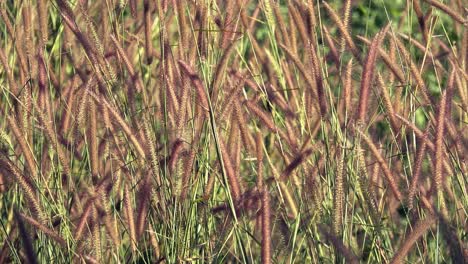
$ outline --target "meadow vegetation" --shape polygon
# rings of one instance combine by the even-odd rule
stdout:
[[[468,255],[467,147],[468,143],[468,8],[464,0],[327,1],[309,0],[246,0],[226,1],[204,0],[104,0],[37,0],[1,1],[0,9],[0,263],[260,263],[467,263]]]

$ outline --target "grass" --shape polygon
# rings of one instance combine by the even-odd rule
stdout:
[[[0,2],[0,263],[84,262],[89,263],[208,263],[460,263],[468,261],[467,237],[468,213],[466,156],[468,111],[468,22],[461,1],[327,1],[135,1],[64,1],[25,0]]]

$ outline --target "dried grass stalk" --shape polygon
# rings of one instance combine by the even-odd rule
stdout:
[[[45,222],[45,216],[36,193],[37,193],[37,188],[36,190],[35,184],[31,178],[25,176],[14,163],[2,154],[0,154],[0,163],[1,167],[6,168],[7,172],[8,172],[13,176],[12,179],[19,184],[25,195],[28,201],[30,206],[38,220],[43,223]]]
[[[145,38],[146,62],[151,65],[153,58],[154,54],[154,50],[152,44],[152,38],[151,34],[152,30],[151,11],[153,5],[151,0],[145,0],[144,3],[144,28]]]
[[[37,111],[39,119],[43,125],[47,137],[56,151],[63,168],[64,171],[67,176],[71,177],[71,171],[70,164],[71,164],[69,159],[58,140],[58,136],[52,125],[52,120],[50,120],[49,115],[48,115],[41,110],[35,103],[34,105]],[[73,190],[74,189],[74,185],[73,181],[69,181]]]
[[[405,258],[413,246],[421,236],[422,236],[430,229],[432,225],[436,222],[434,217],[429,216],[429,217],[423,220],[419,220],[415,225],[412,231],[405,240],[395,254],[393,258],[390,263],[395,264],[399,263],[403,263]]]
[[[99,217],[97,209],[93,205],[91,212],[91,216],[93,221],[92,230],[92,241],[94,252],[95,257],[97,260],[101,260],[102,258],[101,243],[100,228],[100,224]]]
[[[4,22],[7,32],[14,41],[14,46],[18,56],[18,61],[20,65],[20,74],[21,78],[20,79],[23,84],[25,80],[23,75],[29,71],[26,70],[28,70],[24,56],[24,52],[23,54],[24,49],[21,48],[22,37],[16,32],[14,30],[7,12],[7,8],[3,6],[6,4],[3,2],[1,3],[0,4],[0,16]],[[25,39],[29,37],[27,36],[26,35]]]
[[[272,263],[271,249],[271,220],[270,203],[269,192],[265,186],[262,191],[262,245],[261,243],[262,248],[262,252],[261,256],[263,264],[267,264]]]
[[[343,11],[342,13],[343,17],[343,21],[342,21],[346,31],[349,31],[349,23],[351,12],[351,7],[352,1],[350,0],[346,0],[344,4],[343,5]],[[345,49],[346,45],[346,40],[342,37],[340,41],[340,53],[343,53]]]
[[[132,131],[128,125],[121,116],[115,108],[111,106],[107,100],[104,97],[100,96],[100,97],[93,93],[90,93],[95,100],[100,104],[109,109],[109,112],[125,133],[127,135],[134,146],[136,150],[140,157],[144,160],[146,159],[146,154],[143,148],[137,138]]]
[[[398,131],[398,124],[395,118],[395,113],[391,100],[390,95],[387,89],[388,89],[381,74],[379,72],[378,75],[378,81],[381,91],[381,93],[385,107],[388,113],[388,117],[391,125],[394,131]]]
[[[131,249],[133,253],[135,253],[137,249],[137,240],[135,227],[135,223],[133,210],[131,200],[130,193],[128,187],[128,185],[125,185],[124,194],[124,205],[127,222],[128,226],[128,230],[130,239]]]
[[[179,65],[183,67],[180,68],[187,74],[188,74],[190,79],[195,87],[197,93],[200,101],[200,104],[203,110],[208,111],[209,107],[208,102],[208,98],[204,88],[202,82],[199,77],[193,69],[188,64],[181,60],[179,60]]]
[[[61,246],[65,248],[67,247],[67,242],[58,234],[57,233],[35,219],[33,218],[20,213],[22,219],[29,223],[30,224],[35,228],[41,231],[47,236],[56,242]]]
[[[24,224],[22,217],[18,211],[14,210],[14,212],[15,218],[18,224],[19,231],[21,240],[22,240],[24,249],[25,249],[25,253],[28,261],[28,263],[34,264],[38,263],[36,254],[33,247],[32,240]]]
[[[92,208],[94,205],[94,198],[90,198],[86,203],[84,207],[84,211],[83,212],[79,219],[78,223],[75,230],[74,238],[76,241],[80,241],[82,239],[83,233],[85,228],[88,223],[88,219],[89,219],[91,214]]]
[[[405,75],[398,65],[396,64],[394,59],[387,53],[385,51],[383,48],[380,47],[378,48],[380,57],[382,58],[385,63],[396,77],[397,77],[400,82],[400,83],[404,84],[407,82],[405,76]],[[371,45],[371,41],[361,36],[357,36],[358,39],[362,41],[367,45]]]
[[[463,18],[463,16],[459,14],[448,6],[439,1],[433,0],[422,0],[433,6],[441,10],[447,14],[451,17],[457,22],[466,26],[468,22],[467,19]]]
[[[334,198],[333,217],[333,231],[335,235],[340,236],[343,229],[342,226],[342,221],[344,214],[343,208],[344,200],[344,185],[345,163],[345,157],[344,152],[339,159],[337,166],[337,169],[335,178],[334,195],[333,200]]]
[[[256,141],[256,148],[257,168],[257,186],[260,190],[263,186],[263,167],[264,169],[263,162],[263,155],[264,157],[263,148],[263,137],[261,133],[259,132],[257,132]]]
[[[407,62],[409,63],[411,73],[415,80],[417,85],[418,85],[421,90],[423,97],[427,104],[432,102],[430,97],[429,96],[428,89],[417,66],[412,59],[410,53],[408,52],[403,44],[396,36],[392,35],[394,40],[398,47],[398,48]]]
[[[340,238],[339,238],[328,231],[327,230],[323,225],[320,225],[319,228],[320,232],[325,236],[326,240],[330,241],[339,253],[343,255],[347,263],[359,264],[359,258],[348,248],[344,245]]]
[[[325,117],[328,110],[328,107],[327,100],[323,84],[322,74],[321,69],[321,65],[320,67],[321,62],[320,58],[318,56],[314,46],[312,43],[309,43],[309,48],[306,50],[309,52],[310,60],[311,58],[312,71],[315,77],[316,86],[317,92],[317,97],[319,104],[320,113],[323,119]]]
[[[97,111],[95,102],[92,99],[89,103],[89,140],[90,144],[91,168],[91,172],[94,177],[98,176],[100,170],[100,166],[98,154],[98,136],[97,132],[98,130],[97,115]]]
[[[358,111],[358,116],[357,121],[362,123],[366,122],[366,115],[368,110],[367,108],[370,90],[372,83],[374,74],[374,70],[378,54],[378,48],[381,44],[386,34],[390,27],[390,23],[374,37],[367,56],[362,74],[361,82],[360,95],[360,99]]]
[[[437,193],[438,201],[442,212],[446,217],[447,213],[443,191],[443,172],[444,150],[444,146],[443,144],[444,140],[445,124],[445,120],[447,100],[447,94],[445,89],[442,94],[439,107],[439,111],[437,121],[436,133],[435,146],[435,155],[434,176],[434,181],[435,189]]]
[[[19,93],[17,82],[16,84],[15,78],[13,74],[13,72],[9,66],[8,63],[7,57],[6,57],[4,52],[3,49],[0,48],[0,65],[1,63],[3,67],[6,74],[7,79],[10,86],[10,89],[9,89],[13,96],[16,98],[19,96],[18,91]]]
[[[379,163],[383,171],[386,178],[395,197],[398,201],[401,201],[402,197],[401,192],[399,191],[397,183],[395,178],[389,168],[387,164],[379,152],[377,148],[370,138],[368,136],[358,129],[357,128],[357,132],[362,136],[362,138],[366,143],[369,147],[371,151],[374,155]]]
[[[410,187],[408,193],[408,208],[412,210],[413,206],[414,197],[418,188],[419,181],[421,173],[422,168],[422,164],[425,156],[428,139],[427,135],[427,131],[422,138],[421,141],[417,154],[414,167],[414,172],[411,181]]]
[[[353,67],[353,59],[349,60],[347,65],[344,79],[343,84],[343,88],[342,105],[344,106],[344,110],[343,113],[344,113],[348,116],[350,115],[350,111],[352,110],[351,102],[353,95],[352,75]]]
[[[287,47],[281,44],[280,45],[283,50],[284,50],[286,55],[293,61],[297,68],[304,78],[309,87],[312,94],[318,100],[319,97],[317,93],[316,87],[316,83],[309,73],[306,69],[304,65],[297,56],[292,53]]]
[[[287,31],[287,27],[281,14],[280,8],[279,7],[279,3],[275,3],[274,1],[270,0],[274,15],[275,15],[277,23],[278,23],[281,34],[281,37],[286,47],[291,48],[292,48],[291,43],[289,36],[291,34]]]
[[[337,68],[340,68],[340,56],[337,49],[335,44],[332,38],[331,37],[330,33],[325,25],[323,25],[322,28],[323,30],[323,34],[328,47],[330,49],[330,53]],[[345,47],[346,46],[343,46],[343,52]],[[344,41],[344,45],[346,44]]]
[[[47,19],[48,21],[47,6],[47,1],[43,0],[37,0],[37,9],[39,21],[39,27],[43,45],[47,44],[48,36],[48,24]]]
[[[327,11],[330,15],[330,17],[336,25],[338,28],[342,36],[346,42],[350,49],[352,53],[358,61],[361,61],[360,54],[360,53],[345,25],[344,25],[339,16],[331,7],[327,2],[323,2],[323,5]]]
[[[38,175],[38,171],[36,165],[35,159],[31,148],[32,148],[26,140],[25,136],[20,130],[17,124],[17,118],[13,115],[7,117],[8,121],[8,123],[14,135],[20,146],[26,161],[26,165],[27,165],[31,175],[33,179],[37,179]]]
[[[224,143],[221,138],[220,140],[219,138],[219,146],[221,153],[225,170],[226,172],[229,185],[229,188],[232,196],[235,203],[237,203],[241,197],[240,181],[238,175],[235,174],[235,172],[231,159]]]
[[[111,35],[110,38],[117,51],[119,55],[123,61],[129,73],[131,78],[131,82],[135,87],[137,92],[142,92],[143,88],[141,81],[138,77],[130,60],[122,47],[114,35]]]

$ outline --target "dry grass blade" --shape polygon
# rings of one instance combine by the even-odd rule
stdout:
[[[93,221],[92,230],[92,242],[94,250],[94,254],[97,260],[101,260],[102,256],[101,248],[100,229],[100,225],[99,216],[96,208],[93,205],[91,212],[91,216]]]
[[[293,2],[289,2],[288,4],[288,8],[291,15],[295,23],[300,36],[304,45],[307,45],[310,41],[305,24],[305,20],[301,15],[298,9],[294,6]]]
[[[392,260],[391,261],[392,264],[403,263],[405,258],[413,246],[421,236],[423,236],[432,225],[436,222],[434,217],[429,216],[429,217],[423,220],[419,220],[415,225],[412,231],[408,236],[400,247],[395,254]]]
[[[345,25],[344,25],[339,16],[331,7],[327,2],[323,2],[323,5],[327,11],[330,15],[330,17],[335,23],[343,37],[350,49],[352,53],[358,61],[361,61],[360,54],[360,53]]]
[[[2,19],[6,28],[6,30],[8,33],[12,38],[15,36],[14,31],[14,29],[7,12],[7,8],[5,7],[5,3],[2,1],[0,8],[0,16]]]
[[[323,82],[321,69],[320,64],[320,60],[313,44],[309,43],[307,51],[309,52],[310,60],[311,58],[312,71],[315,77],[316,86],[317,92],[317,98],[319,102],[320,112],[322,118],[325,118],[326,114],[328,110],[328,106],[325,92]]]
[[[463,234],[466,215],[466,175],[468,92],[468,23],[463,0],[427,0],[397,1],[389,5],[383,0],[367,5],[354,0],[263,0],[259,1],[133,0],[94,1],[84,0],[0,1],[0,262],[76,262],[97,263],[113,261],[150,263],[211,262],[296,262],[375,263],[395,261],[432,260],[464,262]],[[422,236],[427,214],[443,225]],[[413,233],[407,223],[416,224]]]
[[[188,32],[189,26],[187,22],[187,18],[185,10],[186,6],[184,2],[185,1],[177,1],[175,2],[177,13],[177,21],[179,26],[180,36],[180,40],[179,44],[181,55],[184,50],[188,50],[189,49],[188,36]]]
[[[297,56],[292,53],[287,47],[281,44],[280,43],[281,48],[285,51],[285,53],[294,63],[304,78],[310,89],[314,97],[318,99],[319,98],[317,93],[315,81],[311,78],[309,73],[306,69],[304,65]]]
[[[335,235],[340,236],[343,229],[342,227],[344,214],[343,208],[344,200],[344,186],[345,164],[345,156],[346,155],[342,154],[339,160],[337,165],[337,169],[335,179],[334,193],[333,222],[333,231]]]
[[[428,35],[427,26],[425,22],[424,15],[420,5],[420,1],[413,1],[413,10],[415,11],[418,21],[420,27],[423,34],[424,41],[427,42],[428,40]]]
[[[450,253],[453,263],[468,263],[468,255],[466,251],[463,246],[463,242],[461,240],[457,235],[455,229],[442,214],[437,214],[440,225],[444,239],[449,246]]]
[[[130,239],[131,248],[132,252],[136,253],[137,247],[137,240],[135,226],[134,216],[131,199],[130,193],[127,185],[125,185],[124,196],[124,205],[125,211],[128,227],[128,231]]]
[[[225,8],[226,12],[225,13],[224,22],[222,28],[222,35],[220,44],[221,49],[226,49],[228,46],[229,42],[233,40],[233,37],[236,30],[236,22],[237,24],[236,17],[235,18],[236,12],[235,8],[236,4],[235,1],[227,1],[226,4]]]
[[[428,140],[427,135],[427,131],[423,137],[422,137],[418,152],[416,158],[414,168],[414,172],[411,181],[410,187],[408,193],[408,205],[409,209],[413,209],[413,203],[416,192],[418,186],[422,168],[422,165],[426,151],[426,148]]]
[[[430,97],[428,93],[428,89],[425,83],[417,66],[412,59],[410,54],[407,50],[404,45],[396,36],[392,35],[394,40],[397,45],[399,50],[402,54],[405,59],[409,64],[411,73],[415,80],[417,85],[418,85],[421,90],[423,97],[427,104],[432,102]]]
[[[399,126],[395,118],[395,112],[393,107],[388,89],[381,74],[379,72],[378,74],[378,81],[381,91],[383,102],[388,113],[388,118],[392,127],[394,131],[398,131]]]
[[[234,41],[230,43],[230,44],[225,50],[216,67],[216,70],[213,76],[213,79],[211,85],[211,100],[215,102],[218,98],[217,99],[218,94],[222,89],[221,85],[223,81],[228,63],[231,56],[231,55],[235,49],[236,45],[236,41]]]
[[[240,187],[241,185],[238,177],[235,173],[234,167],[233,167],[231,159],[224,143],[221,138],[220,140],[219,138],[219,146],[221,153],[228,180],[229,186],[230,191],[234,201],[237,202],[241,197],[241,191]]]
[[[385,176],[395,197],[398,201],[402,201],[402,196],[400,191],[399,191],[397,183],[395,178],[394,177],[387,164],[379,152],[377,148],[370,138],[364,133],[358,129],[357,128],[357,132],[358,132],[369,147],[372,153],[373,153],[380,165],[383,170]]]
[[[14,95],[12,96],[17,97],[18,95],[18,86],[13,75],[13,73],[10,67],[9,68],[7,57],[6,57],[4,52],[3,49],[0,48],[0,62],[2,65],[6,74],[10,88],[10,92]]]
[[[3,1],[1,4],[0,2],[0,16],[2,19],[6,27],[6,31],[7,31],[11,38],[16,40],[14,44],[17,52],[19,62],[21,67],[20,68],[20,73],[21,79],[20,77],[21,82],[25,81],[24,77],[23,75],[28,72],[28,67],[27,69],[26,61],[24,57],[24,52],[23,54],[24,49],[22,49],[20,45],[22,41],[22,36],[18,36],[20,35],[15,33],[14,29],[7,12],[6,13],[7,8],[3,7],[4,3]],[[24,38],[26,39],[29,37],[27,36]]]
[[[263,150],[263,137],[261,133],[259,132],[258,131],[256,138],[256,156],[258,165],[257,166],[257,186],[260,190],[263,186],[263,167],[264,169],[263,162],[263,155],[264,157]]]
[[[399,119],[413,131],[417,137],[420,140],[424,138],[424,132],[423,132],[418,128],[417,128],[415,124],[412,123],[403,117],[398,114],[395,114],[395,116]],[[448,163],[447,160],[444,159],[443,163],[446,171],[449,175],[453,174],[451,167]],[[435,145],[432,141],[428,140],[426,143],[430,150],[434,152],[435,154]]]
[[[301,165],[301,163],[305,162],[308,156],[310,156],[313,152],[313,150],[309,148],[305,150],[301,153],[288,164],[282,173],[280,177],[280,180],[285,181],[294,170]]]
[[[351,103],[353,92],[353,87],[352,83],[353,79],[352,78],[353,64],[353,60],[351,59],[348,63],[346,67],[345,78],[344,76],[343,87],[342,105],[344,106],[344,110],[343,112],[349,116],[349,114],[352,109]]]
[[[47,1],[43,0],[38,0],[37,3],[37,9],[39,21],[39,27],[41,35],[42,41],[44,44],[47,43],[48,37],[48,26],[47,19],[48,21],[47,6]]]
[[[404,84],[407,82],[404,73],[390,56],[383,48],[380,47],[378,48],[380,57],[382,58],[385,63],[396,77],[397,77],[400,82],[400,83]],[[371,45],[371,41],[361,36],[357,36],[358,39],[362,41],[367,45]]]
[[[439,1],[433,0],[422,0],[433,6],[441,10],[447,14],[451,17],[457,22],[466,26],[468,22],[467,19],[463,18],[462,15],[458,14],[455,10],[452,9],[448,6]]]
[[[151,10],[153,5],[153,1],[149,0],[145,0],[144,3],[144,26],[145,40],[146,60],[148,64],[151,64],[153,60],[154,52],[153,47],[151,41],[152,36],[151,35],[152,27],[151,14]]]
[[[36,165],[35,159],[31,149],[32,148],[26,140],[25,135],[22,133],[17,124],[16,117],[14,116],[9,116],[8,118],[8,122],[12,131],[16,138],[20,146],[26,161],[26,163],[31,174],[33,179],[37,179],[38,175],[38,171]]]
[[[17,220],[20,236],[21,237],[23,244],[24,249],[25,247],[25,252],[28,262],[29,263],[34,264],[38,263],[36,253],[35,253],[31,238],[25,226],[21,215],[16,210],[14,211],[16,222]]]
[[[92,209],[93,205],[94,207],[93,201],[94,199],[93,198],[88,201],[87,202],[84,207],[84,210],[79,220],[75,231],[74,238],[77,242],[78,241],[82,238],[84,229],[85,227],[88,223],[88,219],[90,216]]]
[[[91,92],[90,91],[90,95],[100,104],[109,109],[109,112],[129,138],[136,150],[140,157],[144,160],[146,159],[146,154],[142,146],[128,125],[121,116],[115,108],[111,106],[107,100],[103,97],[99,97],[95,94]]]
[[[194,85],[197,93],[200,100],[200,103],[202,107],[207,112],[209,108],[208,103],[208,98],[204,88],[202,82],[196,73],[188,64],[181,60],[179,60],[179,66],[180,64],[182,70],[187,74],[188,74],[190,79]]]
[[[330,54],[331,54],[337,68],[339,68],[340,62],[340,57],[338,51],[334,42],[333,39],[332,39],[329,31],[325,25],[322,26],[325,39],[330,50]],[[343,46],[343,50],[345,47],[346,46]]]
[[[122,59],[129,73],[131,78],[131,82],[135,87],[137,91],[137,92],[141,92],[143,89],[141,82],[137,75],[131,62],[124,50],[114,35],[111,35],[110,38],[116,49],[119,55]]]
[[[262,193],[262,264],[268,264],[272,263],[271,249],[271,221],[270,202],[269,193],[266,187],[264,187]]]
[[[444,147],[443,143],[444,139],[445,125],[445,117],[447,101],[447,94],[445,89],[442,94],[439,107],[439,111],[437,121],[436,135],[435,144],[435,153],[434,178],[433,184],[434,183],[437,194],[439,205],[444,216],[447,217],[447,210],[444,197],[443,190],[443,175]]]
[[[343,24],[347,32],[349,27],[349,22],[351,14],[351,7],[352,1],[350,0],[346,0],[343,6]],[[340,42],[340,48],[341,48],[340,52],[343,53],[346,46],[346,41],[343,37]]]
[[[88,132],[90,145],[91,167],[91,172],[94,177],[98,176],[100,170],[100,166],[98,154],[98,137],[97,130],[98,132],[97,112],[97,108],[95,103],[92,99],[89,103],[89,134]]]
[[[325,236],[326,240],[330,241],[337,250],[338,252],[342,254],[347,262],[347,263],[351,263],[355,264],[359,263],[359,259],[351,250],[346,247],[340,239],[331,233],[327,231],[326,227],[320,224],[319,228],[320,232]]]
[[[358,116],[357,121],[362,123],[366,122],[366,115],[368,110],[367,108],[370,90],[372,84],[374,73],[375,64],[377,59],[378,52],[378,48],[381,44],[386,34],[390,27],[390,23],[381,31],[375,36],[372,42],[367,56],[362,74],[361,82],[360,95],[360,99],[358,111]]]
[[[19,185],[24,192],[25,195],[35,215],[39,220],[41,222],[45,222],[45,216],[37,196],[37,191],[34,184],[31,179],[22,174],[18,167],[9,159],[0,153],[0,163],[1,167],[6,169],[10,173],[12,174],[14,181],[18,182]]]
[[[287,30],[286,25],[280,11],[279,4],[274,2],[275,1],[270,0],[273,11],[274,14],[278,23],[282,38],[283,41],[286,47],[291,48],[291,42],[289,36],[290,35],[288,31]]]
[[[35,103],[34,106],[36,108],[39,118],[39,119],[44,127],[45,132],[47,137],[56,151],[63,168],[64,172],[67,176],[71,177],[71,174],[70,161],[64,150],[58,141],[58,136],[52,125],[53,121],[49,119],[49,115],[48,114],[43,112]],[[73,189],[74,189],[74,185],[73,181],[70,181],[71,187]]]
[[[22,219],[29,223],[31,225],[35,228],[41,231],[50,238],[59,244],[60,246],[65,247],[67,246],[67,242],[58,234],[57,233],[35,219],[20,213]]]
[[[244,114],[243,116],[242,111],[242,110],[240,102],[236,100],[234,100],[234,113],[235,119],[236,119],[239,126],[242,141],[246,150],[251,151],[252,151],[253,147],[253,139],[251,134],[249,133],[247,124],[249,123],[245,120]]]

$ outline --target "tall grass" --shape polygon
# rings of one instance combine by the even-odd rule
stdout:
[[[466,158],[468,110],[468,25],[462,1],[416,0],[405,3],[382,1],[252,1],[248,0],[228,1],[101,1],[29,0],[0,2],[0,263],[6,262],[177,263],[188,262],[241,263],[439,263],[468,261],[465,239],[468,210]]]

